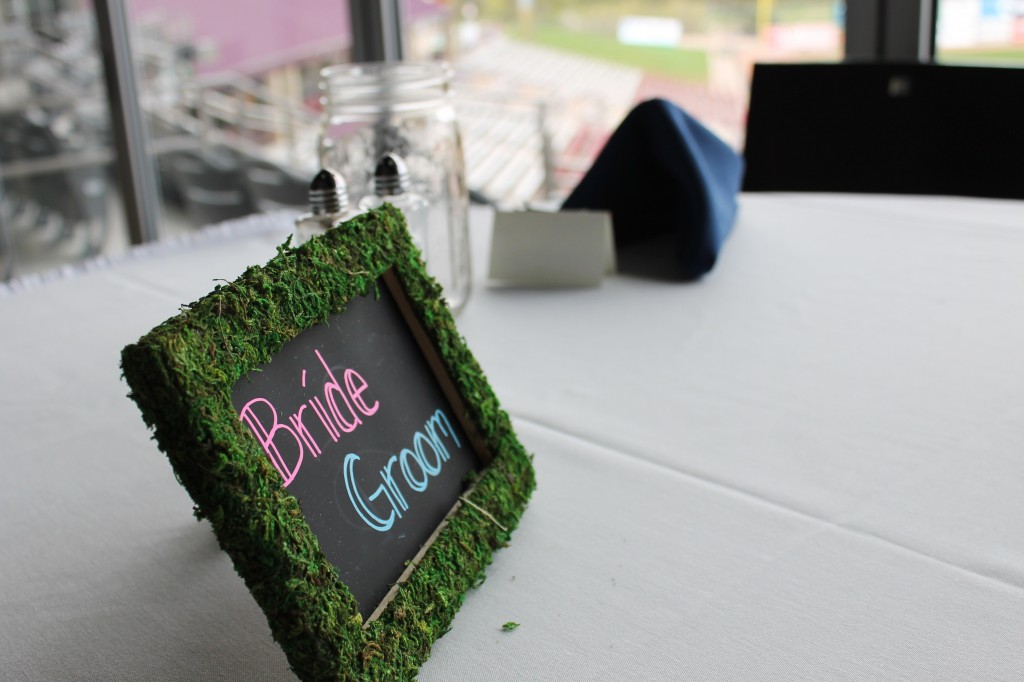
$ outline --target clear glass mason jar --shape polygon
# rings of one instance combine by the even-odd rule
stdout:
[[[399,63],[350,64],[327,67],[321,71],[321,87],[325,113],[319,143],[320,165],[337,171],[347,180],[349,196],[354,203],[374,193],[373,179],[375,167],[383,154],[390,152],[401,157],[408,167],[412,191],[427,201],[427,225],[424,250],[428,272],[442,284],[449,307],[456,313],[465,305],[471,290],[471,269],[468,230],[468,191],[465,179],[463,150],[451,96],[452,69],[444,63]]]

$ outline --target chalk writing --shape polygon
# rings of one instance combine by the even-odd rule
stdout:
[[[378,400],[369,406],[363,396],[368,387],[367,381],[355,370],[348,367],[343,374],[344,388],[317,349],[313,351],[330,380],[325,382],[323,388],[323,402],[319,396],[309,399],[284,421],[280,420],[278,411],[270,400],[259,396],[250,400],[240,409],[240,417],[249,427],[283,479],[286,487],[296,478],[307,450],[316,458],[324,450],[304,419],[304,413],[308,408],[315,414],[321,428],[315,427],[337,444],[342,434],[352,433],[363,422],[361,418],[374,415],[381,406]],[[306,388],[306,369],[302,369],[301,386]],[[284,443],[278,441],[283,437]]]
[[[272,401],[264,397],[251,398],[240,410],[240,418],[250,429],[287,487],[296,479],[307,452],[314,457],[322,456],[328,438],[335,443],[358,428],[365,418],[373,416],[380,408],[380,401],[367,402],[368,383],[358,371],[346,367],[340,382],[319,351],[314,349],[314,354],[326,373],[322,394],[309,398],[284,419]],[[410,446],[391,456],[379,471],[381,482],[368,498],[359,490],[355,469],[362,457],[350,451],[343,460],[343,479],[348,500],[362,521],[375,531],[386,532],[411,508],[407,495],[426,492],[432,479],[440,474],[444,463],[452,458],[445,441],[461,448],[461,443],[444,411],[438,408],[412,437]],[[300,382],[306,389],[306,370],[302,369]],[[306,421],[305,414],[309,409],[316,417]]]
[[[356,484],[355,467],[362,457],[355,453],[349,453],[345,456],[343,475],[348,498],[361,519],[372,529],[383,532],[390,530],[396,518],[402,518],[402,511],[408,511],[410,506],[392,470],[397,463],[407,489],[416,492],[426,492],[431,478],[436,477],[451,456],[444,444],[444,436],[454,442],[455,447],[462,446],[443,410],[439,409],[427,421],[422,430],[415,432],[412,441],[412,448],[405,448],[397,455],[392,455],[379,472],[382,482],[369,497],[363,497]],[[391,508],[384,511],[378,503],[376,511],[369,503],[378,500],[382,494]],[[378,511],[387,515],[382,517]]]

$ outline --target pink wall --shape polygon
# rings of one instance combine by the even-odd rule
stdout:
[[[199,65],[202,71],[211,72],[224,70],[248,72],[260,71],[274,64],[300,58],[324,49],[336,48],[349,45],[349,21],[347,3],[343,0],[129,0],[133,21],[144,21],[155,16],[174,22],[185,19],[191,24],[194,38],[199,41],[210,41],[217,46],[213,61]]]
[[[217,47],[213,60],[199,64],[202,72],[232,71],[253,73],[322,53],[348,47],[350,43],[348,0],[127,0],[133,21],[144,21],[155,16],[173,22],[185,20],[190,23],[195,40],[213,42]],[[426,15],[442,11],[445,4],[432,0],[405,0],[404,10],[406,22],[411,23]]]

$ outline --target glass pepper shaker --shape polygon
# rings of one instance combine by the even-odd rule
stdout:
[[[412,191],[407,167],[402,158],[395,154],[387,152],[380,159],[375,169],[373,184],[373,193],[360,200],[359,207],[363,211],[378,207],[386,202],[398,207],[405,216],[407,226],[415,245],[420,249],[423,258],[427,263],[430,270],[427,239],[428,221],[428,203],[425,198]]]

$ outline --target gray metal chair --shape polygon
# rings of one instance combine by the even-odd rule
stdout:
[[[301,177],[294,172],[268,161],[256,159],[249,159],[244,162],[244,178],[251,198],[260,211],[270,211],[288,208],[302,209],[308,207],[308,191],[311,178]]]
[[[11,276],[13,272],[15,261],[15,254],[11,237],[7,205],[3,189],[3,183],[0,181],[0,282],[7,281]]]
[[[252,214],[256,208],[249,196],[239,160],[235,153],[223,146],[199,152],[179,152],[172,159],[171,166],[176,185],[181,194],[189,220],[197,227]]]
[[[43,227],[50,224],[53,217],[60,221],[56,241],[65,240],[84,232],[83,256],[93,255],[101,250],[108,234],[107,209],[108,181],[106,164],[84,163],[74,157],[77,152],[86,151],[83,145],[57,135],[44,116],[17,115],[3,119],[3,132],[0,136],[0,160],[13,164],[20,161],[33,162],[54,160],[59,162],[47,169],[20,175],[7,184],[6,188],[19,206],[33,205],[38,212],[35,221],[35,227]]]

